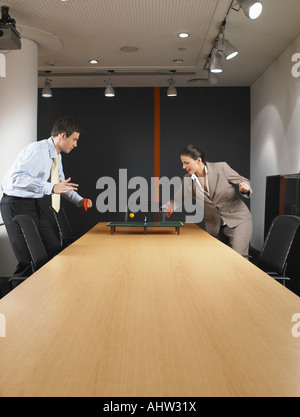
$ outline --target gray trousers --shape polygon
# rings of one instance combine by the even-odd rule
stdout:
[[[250,219],[233,228],[230,228],[226,225],[223,229],[224,235],[228,237],[230,245],[232,248],[243,256],[248,256],[250,243],[252,236],[253,230],[252,219]]]

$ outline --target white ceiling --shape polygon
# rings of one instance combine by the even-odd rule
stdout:
[[[0,4],[9,6],[9,14],[15,20],[22,37],[35,40],[39,46],[39,71],[51,70],[52,87],[104,87],[107,82],[109,69],[114,71],[111,78],[114,86],[118,87],[155,86],[167,86],[171,71],[177,71],[173,75],[176,86],[191,86],[190,79],[207,78],[207,71],[203,70],[206,61],[223,20],[229,10],[226,28],[226,38],[238,48],[240,54],[232,61],[224,61],[224,70],[220,78],[219,86],[250,86],[262,73],[299,34],[300,0],[261,0],[264,6],[262,15],[253,22],[245,16],[242,10],[237,12],[229,8],[233,0],[31,0],[9,0]],[[180,39],[177,34],[183,31],[188,32],[191,36],[186,39]],[[137,47],[136,52],[122,52],[121,47]],[[91,57],[100,60],[97,65],[88,64]],[[39,76],[39,86],[42,87],[45,77]],[[173,59],[182,59],[183,63],[175,64]]]

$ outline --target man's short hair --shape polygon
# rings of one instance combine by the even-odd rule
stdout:
[[[79,125],[72,117],[64,116],[58,119],[54,124],[51,132],[51,136],[55,137],[57,136],[61,133],[65,133],[67,137],[71,136],[74,132],[82,133],[83,129]]]

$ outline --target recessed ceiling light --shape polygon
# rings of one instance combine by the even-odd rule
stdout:
[[[177,64],[179,64],[183,63],[183,59],[174,59],[173,62]]]
[[[190,36],[189,33],[183,32],[181,33],[180,33],[177,35],[181,38],[188,38]]]
[[[88,63],[93,64],[97,64],[100,62],[96,59],[92,59],[88,61],[90,62]]]
[[[196,85],[207,85],[207,79],[205,78],[193,78],[195,79],[191,79],[187,81],[189,83],[187,84]]]
[[[138,51],[138,48],[133,46],[124,46],[120,48],[122,52],[134,52]]]

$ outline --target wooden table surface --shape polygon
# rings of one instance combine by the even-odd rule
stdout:
[[[96,226],[0,301],[0,312],[6,317],[6,338],[0,338],[0,396],[65,396],[136,397],[267,396],[300,396],[300,339],[292,336],[292,316],[300,311],[300,299],[235,252],[212,237],[195,225],[184,225],[179,236],[171,229],[152,231],[146,235],[136,230],[124,229],[112,236],[105,222]]]

